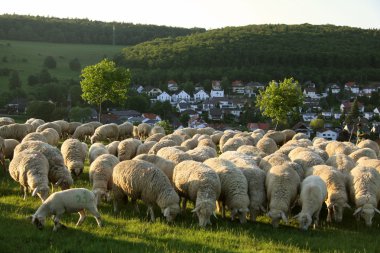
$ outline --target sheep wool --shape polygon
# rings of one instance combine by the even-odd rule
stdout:
[[[110,140],[113,141],[118,139],[119,133],[119,128],[117,124],[111,123],[110,124],[106,124],[98,127],[99,128],[96,128],[94,133],[91,137],[91,142],[92,144],[97,142]]]
[[[71,173],[72,173],[77,176],[78,176],[83,172],[85,159],[86,159],[87,151],[87,147],[84,147],[81,142],[77,139],[73,139],[72,138],[65,140],[62,144],[61,148],[61,152],[63,156],[65,165],[67,166]]]
[[[4,139],[4,158],[12,160],[13,159],[14,151],[15,147],[20,143],[16,140],[14,139]]]
[[[375,141],[368,139],[364,140],[360,142],[359,142],[357,146],[360,148],[369,148],[375,151],[376,155],[379,156],[380,154],[380,149],[378,143],[375,142]]]
[[[168,178],[170,182],[172,182],[173,172],[175,165],[172,161],[166,159],[156,155],[152,154],[142,154],[133,158],[133,160],[141,160],[149,162],[155,165],[164,172],[164,173]]]
[[[45,128],[44,130],[39,133],[47,139],[47,143],[53,146],[58,146],[58,145],[60,138],[59,134],[58,133],[55,129],[51,128]]]
[[[128,138],[128,139],[121,141],[118,146],[118,157],[120,161],[129,160],[136,156],[136,153],[138,148],[142,143],[140,140],[132,138]]]
[[[186,152],[188,154],[192,157],[194,161],[203,162],[208,159],[211,158],[217,157],[217,153],[215,149],[211,147],[207,146],[199,146],[195,148]]]
[[[277,151],[278,149],[276,142],[271,138],[262,138],[257,142],[256,147],[258,148],[267,155],[269,155]]]
[[[192,156],[189,154],[185,152],[174,147],[164,147],[157,152],[157,155],[171,161],[176,165],[183,161],[188,160],[192,160]]]
[[[43,142],[48,143],[48,142],[47,138],[40,133],[34,132],[28,134],[23,138],[22,143],[29,141],[39,141]]]
[[[104,145],[105,144],[99,143],[95,143],[91,145],[89,149],[89,162],[90,164],[99,156],[103,154],[108,154],[108,150],[107,149]]]

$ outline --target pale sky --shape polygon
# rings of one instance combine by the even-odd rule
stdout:
[[[151,24],[191,28],[198,27],[210,29],[232,26],[242,26],[252,24],[299,24],[303,23],[318,24],[330,24],[366,28],[375,28],[380,29],[380,0],[105,0],[101,1],[97,0],[2,0],[0,6],[0,14],[14,14],[46,16],[64,18],[87,18],[91,20],[110,22],[114,21],[138,24]]]

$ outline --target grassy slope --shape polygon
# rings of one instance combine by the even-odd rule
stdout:
[[[22,86],[27,92],[31,87],[27,85],[27,77],[32,74],[38,74],[43,68],[43,62],[47,56],[53,56],[57,63],[57,68],[49,71],[50,74],[60,80],[71,79],[79,80],[79,72],[75,72],[69,69],[69,61],[77,57],[81,64],[82,68],[88,65],[94,64],[98,62],[104,57],[112,58],[115,54],[119,53],[124,46],[100,45],[70,44],[45,43],[41,42],[13,41],[8,41],[0,40],[0,68],[8,68],[18,70],[22,81]],[[0,89],[4,90],[8,90],[8,81],[9,77],[0,77]],[[9,61],[5,63],[2,60],[5,55]],[[10,46],[6,45],[10,42]]]
[[[261,216],[257,224],[248,223],[243,225],[223,219],[219,216],[217,220],[213,219],[213,226],[206,229],[200,229],[197,225],[197,219],[192,216],[190,207],[185,214],[177,217],[175,224],[171,225],[162,220],[162,216],[157,209],[156,214],[160,218],[154,223],[149,223],[145,217],[146,206],[140,204],[141,215],[132,212],[132,207],[129,203],[120,214],[116,215],[112,213],[112,203],[102,203],[99,208],[105,224],[104,228],[98,228],[93,217],[88,217],[81,227],[74,228],[79,215],[73,214],[64,216],[63,223],[68,226],[68,230],[61,230],[56,233],[52,232],[52,220],[48,219],[45,229],[41,231],[37,230],[27,219],[40,205],[40,199],[29,197],[25,202],[19,193],[19,187],[12,179],[1,170],[0,175],[0,252],[129,252],[377,252],[380,246],[378,238],[380,220],[377,216],[372,228],[367,228],[361,223],[357,223],[351,218],[352,211],[346,212],[344,224],[336,224],[328,225],[323,221],[319,228],[305,232],[298,231],[296,222],[292,219],[290,225],[283,225],[278,229],[272,228],[267,217]],[[88,164],[84,173],[75,182],[75,186],[90,188],[88,181]]]

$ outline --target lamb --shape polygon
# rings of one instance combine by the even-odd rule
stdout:
[[[28,134],[23,138],[22,143],[24,143],[28,141],[39,141],[43,142],[48,143],[48,142],[47,138],[40,133],[34,132]]]
[[[10,176],[17,182],[19,183],[23,189],[25,201],[27,194],[29,190],[33,192],[32,196],[38,195],[43,202],[49,195],[49,182],[48,178],[49,168],[49,163],[45,156],[39,152],[31,151],[26,150],[17,154],[14,159],[10,162],[9,169]]]
[[[245,223],[247,214],[249,212],[248,205],[249,207],[248,186],[247,179],[238,167],[237,167],[231,162],[227,160],[219,158],[210,158],[203,163],[211,168],[217,173],[220,179],[221,185],[221,192],[220,196],[218,200],[219,208],[222,212],[223,219],[225,216],[225,207],[226,205],[230,211],[231,209],[231,220],[233,221],[237,215],[241,223]]]
[[[289,215],[291,207],[294,203],[297,197],[300,185],[300,179],[298,175],[293,168],[292,168],[287,164],[281,164],[283,165],[273,166],[267,173],[265,185],[266,185],[267,193],[268,204],[269,210],[268,215],[272,220],[272,226],[277,228],[281,219],[285,222],[289,222],[287,216]]]
[[[256,147],[258,148],[267,155],[269,155],[277,151],[278,149],[276,142],[273,139],[269,138],[262,138],[257,142]]]
[[[71,173],[72,173],[77,176],[78,176],[83,172],[85,159],[86,159],[87,151],[87,146],[86,144],[81,142],[77,139],[75,139],[69,138],[62,143],[61,149],[62,157],[63,155],[65,165],[67,166]]]
[[[140,154],[142,155],[138,155],[132,159],[135,160],[141,160],[149,162],[155,165],[164,172],[164,173],[168,178],[170,182],[173,182],[172,177],[173,179],[173,171],[175,166],[174,162],[153,154]]]
[[[217,153],[215,149],[211,147],[207,146],[199,146],[194,149],[190,150],[185,153],[189,154],[192,157],[194,161],[203,162],[208,159],[211,158],[217,157]]]
[[[199,162],[191,161],[184,161],[175,166],[173,174],[173,180],[175,189],[183,199],[182,205],[182,209],[186,211],[186,201],[190,200],[195,203],[195,207],[191,212],[195,212],[198,217],[199,222],[199,226],[204,227],[208,224],[211,224],[210,217],[215,214],[216,202],[221,194],[221,183],[218,174],[208,166]]]
[[[54,215],[54,224],[53,231],[57,231],[61,227],[66,227],[60,223],[61,216],[66,212],[69,213],[77,212],[80,216],[76,226],[80,226],[83,222],[86,216],[84,210],[88,210],[95,218],[99,227],[103,226],[102,225],[101,217],[98,211],[96,198],[94,193],[87,189],[83,188],[75,188],[53,193],[49,196],[31,217],[32,223],[35,224],[38,229],[43,229],[45,222],[47,216]]]
[[[341,222],[343,217],[343,212],[344,208],[351,208],[348,204],[348,199],[344,176],[341,172],[334,169],[333,167],[325,165],[316,165],[307,170],[306,176],[315,175],[319,176],[325,182],[327,186],[327,192],[328,196],[325,202],[328,210],[328,213],[326,221],[331,222],[332,218],[337,222]]]
[[[11,160],[13,159],[14,151],[15,147],[20,143],[16,140],[14,139],[4,139],[4,158],[7,159]]]
[[[379,156],[380,154],[380,149],[378,144],[374,141],[367,139],[365,140],[364,140],[358,143],[357,146],[360,148],[369,148],[375,151],[376,155]]]
[[[146,139],[149,135],[150,132],[152,128],[151,125],[150,125],[146,123],[142,123],[137,126],[138,136],[141,139]]]
[[[60,138],[59,134],[58,133],[55,129],[51,128],[45,128],[44,130],[39,133],[46,138],[48,144],[52,145],[53,146],[58,146],[58,145]]]
[[[119,129],[117,124],[112,123],[110,124],[106,124],[98,127],[93,134],[90,139],[92,144],[97,142],[111,140],[109,141],[117,140],[119,135]]]
[[[72,138],[78,139],[82,141],[84,141],[88,138],[89,138],[93,135],[95,130],[93,125],[89,123],[88,123],[80,125],[76,128],[74,134],[73,132]]]
[[[353,159],[356,163],[361,157],[367,157],[371,159],[377,159],[377,157],[376,153],[373,149],[369,148],[361,148],[355,151],[350,154],[349,153],[349,157]]]
[[[364,220],[366,225],[370,227],[372,224],[372,220],[376,212],[380,214],[380,212],[377,208],[380,196],[380,175],[378,171],[371,167],[357,166],[351,170],[350,185],[350,197],[352,202],[355,203],[356,209],[353,215],[356,216],[357,220],[361,218]]]
[[[118,212],[120,202],[125,196],[129,196],[134,201],[141,199],[148,207],[148,211],[150,214],[151,221],[155,221],[155,217],[152,205],[157,204],[166,218],[168,222],[172,222],[180,211],[179,202],[179,197],[168,179],[162,171],[153,164],[145,161],[137,160],[127,160],[119,163],[115,166],[112,177],[113,181],[114,211]]]
[[[118,146],[120,142],[121,141],[114,141],[112,142],[107,145],[106,144],[107,151],[108,149],[109,154],[111,154],[117,157],[118,155]]]
[[[119,140],[123,140],[127,138],[129,138],[133,136],[133,124],[127,121],[122,124],[118,125],[118,136]]]
[[[109,154],[103,154],[95,159],[93,163],[90,165],[89,174],[89,180],[92,187],[92,191],[94,192],[97,199],[97,203],[100,203],[101,199],[106,199],[104,200],[109,201],[111,196],[110,191],[112,191],[112,176],[113,168],[120,162],[116,156]]]
[[[183,161],[188,160],[192,160],[192,159],[191,155],[185,152],[174,147],[165,147],[161,149],[157,152],[158,157],[159,156],[162,157],[171,161],[176,165]]]
[[[20,152],[27,150],[35,151],[40,152],[46,157],[49,163],[49,172],[48,177],[50,182],[56,186],[60,186],[62,190],[68,189],[73,184],[73,180],[71,176],[70,172],[67,168],[64,163],[63,157],[59,149],[48,144],[43,142],[37,141],[30,141],[22,143],[18,144],[14,151],[14,157]]]
[[[140,140],[132,138],[128,138],[128,139],[121,141],[118,146],[118,157],[120,161],[129,160],[136,156],[137,149],[142,143]]]
[[[48,123],[44,123],[44,124],[39,126],[38,128],[37,126],[36,132],[41,132],[46,129],[48,128],[52,128],[56,130],[60,137],[61,135],[62,137],[62,130],[60,126],[60,125],[57,124],[52,122],[46,122]]]
[[[313,176],[306,177],[303,181],[301,185],[301,189],[299,201],[302,206],[301,212],[293,217],[298,219],[300,229],[307,230],[314,220],[314,228],[318,225],[319,217],[322,206],[327,197],[327,187],[325,182],[318,176]]]
[[[105,144],[99,143],[95,143],[91,145],[89,149],[89,161],[90,165],[98,156],[105,154],[108,154],[108,150],[107,149],[104,145]]]

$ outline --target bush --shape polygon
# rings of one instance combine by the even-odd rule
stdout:
[[[54,103],[47,101],[31,101],[28,105],[26,110],[26,114],[27,114],[29,118],[38,118],[42,119],[46,121],[51,121],[55,108],[56,107]]]
[[[73,71],[77,71],[78,73],[81,69],[81,65],[78,58],[76,58],[72,59],[69,63],[69,68]]]
[[[44,61],[44,62],[43,66],[49,69],[55,69],[57,65],[56,60],[55,61],[54,57],[50,56],[47,56]]]
[[[71,109],[69,113],[69,117],[70,121],[86,122],[91,116],[91,108],[87,107],[80,107],[76,106]]]

